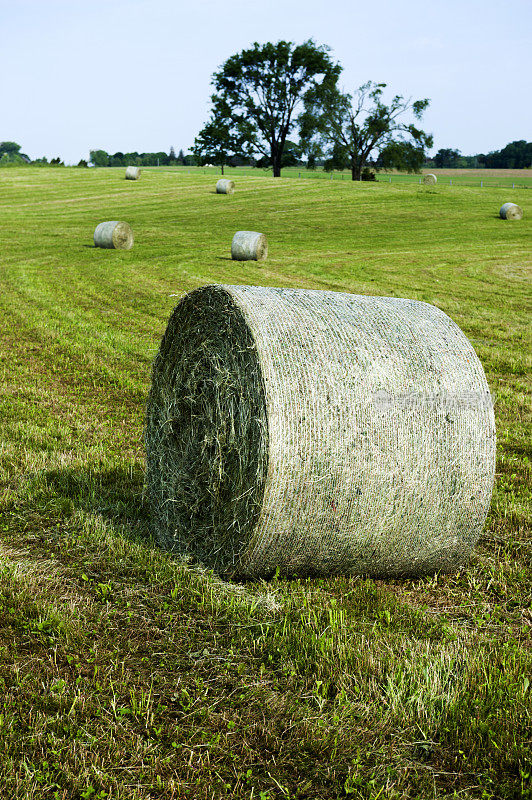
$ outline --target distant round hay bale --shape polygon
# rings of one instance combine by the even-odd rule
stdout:
[[[216,193],[229,194],[233,194],[234,192],[235,185],[234,181],[227,179],[221,179],[217,181],[216,188]]]
[[[231,256],[233,260],[243,261],[250,260],[256,260],[258,261],[266,259],[268,252],[268,245],[266,235],[252,231],[239,231],[234,234],[231,247]]]
[[[128,166],[126,169],[125,176],[126,180],[138,180],[140,177],[141,171],[139,167],[132,166]]]
[[[521,207],[514,203],[508,202],[504,203],[500,209],[500,218],[508,220],[521,220],[523,216],[523,211]]]
[[[487,382],[480,362],[465,335],[442,311],[426,303],[397,298],[358,296],[326,291],[211,285],[186,294],[172,314],[154,363],[146,426],[147,485],[158,542],[167,549],[194,557],[223,575],[244,577],[269,576],[278,568],[284,574],[366,574],[376,576],[411,576],[455,569],[466,560],[479,537],[489,507],[494,475],[495,423]]]
[[[94,234],[94,244],[96,247],[112,249],[121,249],[128,250],[132,248],[134,242],[133,231],[128,223],[119,221],[107,221],[99,224],[96,228]]]
[[[423,183],[426,185],[433,185],[437,183],[437,178],[436,174],[428,173],[423,176]]]

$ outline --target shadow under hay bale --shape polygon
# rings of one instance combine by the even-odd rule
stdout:
[[[437,182],[437,176],[433,174],[429,173],[428,173],[423,176],[423,184],[426,185],[435,185]]]
[[[235,184],[233,180],[227,179],[221,179],[217,181],[216,188],[216,193],[225,194],[233,194],[234,192]]]
[[[110,249],[121,249],[128,250],[132,248],[134,241],[133,232],[128,223],[117,221],[107,221],[99,224],[96,228],[94,234],[94,243],[95,247]]]
[[[165,548],[190,555],[222,574],[237,577],[270,576],[278,567],[283,574],[367,574],[375,576],[412,576],[456,568],[467,559],[480,534],[489,506],[494,475],[495,427],[493,410],[483,369],[470,343],[455,323],[434,306],[411,300],[307,290],[215,285],[201,288],[185,296],[173,312],[154,364],[146,427],[147,487],[158,540]]]
[[[521,220],[523,216],[523,211],[521,207],[514,203],[508,202],[504,203],[500,209],[499,215],[502,219],[515,221],[516,220]]]
[[[125,174],[125,180],[139,180],[141,173],[141,168],[133,166],[127,166]]]
[[[258,261],[265,260],[268,254],[268,245],[266,235],[252,231],[237,231],[233,238],[231,248],[231,259],[239,261],[254,260]]]

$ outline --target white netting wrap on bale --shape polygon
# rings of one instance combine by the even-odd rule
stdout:
[[[429,173],[428,173],[423,176],[423,183],[426,185],[433,185],[437,183],[437,176],[433,174]]]
[[[107,221],[99,224],[94,231],[94,245],[97,247],[111,249],[123,249],[128,250],[132,248],[134,241],[133,232],[128,223],[119,221]]]
[[[266,259],[268,252],[268,245],[266,235],[253,231],[239,231],[234,234],[231,247],[231,256],[233,260],[243,261],[248,260],[256,260],[258,261]]]
[[[221,179],[217,181],[216,188],[216,193],[227,194],[233,194],[234,192],[235,184],[233,180],[227,179]]]
[[[128,180],[136,180],[140,178],[141,171],[139,167],[131,166],[126,167],[125,178]]]
[[[523,211],[521,207],[514,203],[508,202],[503,204],[500,210],[499,214],[502,219],[511,220],[521,220],[523,216]]]
[[[440,569],[449,571],[464,563],[479,537],[489,506],[494,475],[495,437],[494,415],[485,375],[472,346],[455,323],[434,306],[411,300],[307,290],[215,285],[201,288],[185,296],[173,312],[154,364],[146,427],[147,483],[159,543],[172,551],[187,553],[227,576],[269,576],[277,567],[284,574],[367,574],[375,576],[418,575]]]

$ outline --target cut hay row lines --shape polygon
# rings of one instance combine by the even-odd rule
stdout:
[[[527,193],[491,189],[374,184],[237,176],[234,196],[214,195],[215,176],[144,174],[139,182],[125,182],[122,170],[0,170],[2,201],[13,206],[0,217],[0,354],[2,441],[0,445],[0,541],[5,548],[0,571],[0,797],[39,800],[45,795],[136,800],[176,800],[186,789],[192,800],[294,797],[328,800],[348,794],[397,800],[459,796],[474,800],[513,800],[530,792],[532,719],[530,685],[530,567],[532,424],[529,358],[531,216]],[[496,483],[489,519],[473,560],[454,575],[437,574],[411,581],[369,581],[345,577],[228,584],[166,555],[155,546],[144,490],[143,424],[154,354],[170,312],[184,292],[207,283],[328,289],[375,296],[414,298],[436,304],[460,325],[477,351],[494,394],[498,434]],[[126,253],[91,248],[94,225],[106,219],[124,219],[135,231],[135,247]],[[267,262],[232,262],[229,250],[238,229],[264,231],[271,247]],[[496,219],[502,201],[522,204],[525,216],[515,224]],[[32,209],[33,200],[55,202]]]

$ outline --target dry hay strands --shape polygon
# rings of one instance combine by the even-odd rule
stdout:
[[[266,235],[253,231],[239,231],[234,234],[231,246],[231,256],[233,260],[241,261],[252,260],[260,261],[266,259],[268,254],[268,245]]]
[[[107,221],[99,224],[96,228],[94,234],[94,243],[95,247],[111,249],[119,249],[128,250],[132,248],[134,242],[133,231],[128,223],[119,221]]]
[[[233,194],[235,187],[235,182],[229,179],[219,179],[216,184],[216,193],[225,194]]]
[[[423,176],[423,184],[426,185],[433,185],[437,183],[437,178],[436,174],[428,173]]]
[[[125,180],[139,180],[141,173],[141,168],[133,166],[127,166],[125,173]]]
[[[396,298],[359,296],[327,291],[210,285],[187,294],[173,312],[154,363],[146,426],[147,488],[159,543],[169,550],[189,555],[226,577],[268,577],[277,569],[291,575],[362,574],[376,576],[410,576],[453,570],[466,561],[481,532],[490,503],[495,466],[495,422],[488,386],[480,361],[462,331],[442,311],[426,303]]]
[[[521,220],[523,217],[523,211],[521,207],[514,203],[508,202],[502,205],[499,212],[500,218],[507,220]]]

